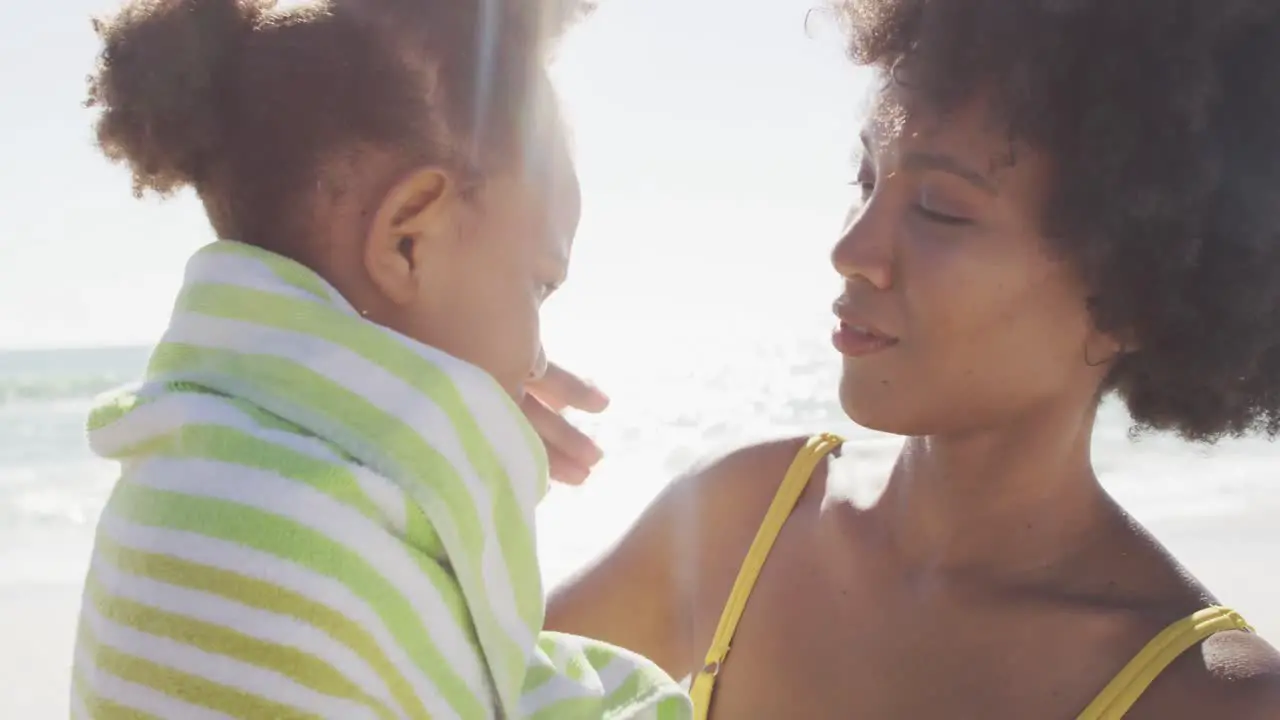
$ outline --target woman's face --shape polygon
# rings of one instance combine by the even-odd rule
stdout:
[[[1090,408],[1117,345],[1094,331],[1087,309],[1087,291],[1071,266],[1050,256],[1040,223],[1051,174],[1049,159],[1002,136],[979,101],[941,119],[913,109],[911,99],[900,87],[888,87],[879,95],[862,136],[866,149],[857,175],[862,194],[831,257],[846,284],[835,309],[840,322],[832,338],[844,357],[841,397],[844,409],[855,422],[870,428],[905,435],[962,434],[1032,418],[1047,408]]]

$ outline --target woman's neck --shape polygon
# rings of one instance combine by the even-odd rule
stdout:
[[[1000,576],[1020,576],[1055,564],[1081,551],[1114,514],[1111,501],[1097,481],[1091,465],[1090,443],[1096,407],[1085,411],[1046,413],[1034,418],[1023,418],[1007,427],[963,437],[916,437],[907,440],[889,479],[869,513],[882,537],[906,566],[920,570],[978,572]]]

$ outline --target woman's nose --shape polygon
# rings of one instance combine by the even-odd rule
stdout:
[[[891,288],[893,277],[893,236],[895,231],[887,213],[877,212],[872,206],[874,196],[853,214],[842,235],[833,248],[831,258],[834,267],[840,275],[848,281],[859,278],[882,290]]]

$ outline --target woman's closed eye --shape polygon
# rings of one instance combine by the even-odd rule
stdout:
[[[937,193],[930,192],[926,189],[921,192],[918,200],[913,203],[912,208],[918,215],[931,222],[952,226],[961,226],[972,225],[974,221],[970,214],[939,197]]]
[[[940,191],[925,187],[919,191],[920,198],[912,204],[912,210],[925,220],[939,224],[951,226],[965,226],[975,224],[970,212],[962,210],[956,202],[948,201]],[[848,184],[859,189],[859,200],[855,208],[869,201],[876,187],[876,180],[873,170],[865,164],[860,167],[857,177]]]
[[[963,217],[956,216],[932,210],[922,204],[918,203],[913,206],[916,212],[928,221],[951,226],[964,226],[973,224],[973,220]]]

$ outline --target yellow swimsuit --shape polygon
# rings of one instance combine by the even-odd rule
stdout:
[[[741,567],[705,658],[704,668],[694,677],[691,691],[697,720],[706,720],[717,675],[728,653],[732,638],[766,559],[781,529],[805,488],[817,464],[844,441],[828,433],[811,438],[792,463],[762,523]],[[1250,629],[1241,616],[1234,611],[1220,607],[1209,607],[1172,624],[1158,635],[1134,657],[1079,716],[1077,720],[1120,720],[1158,675],[1182,653],[1212,635],[1225,630]]]

